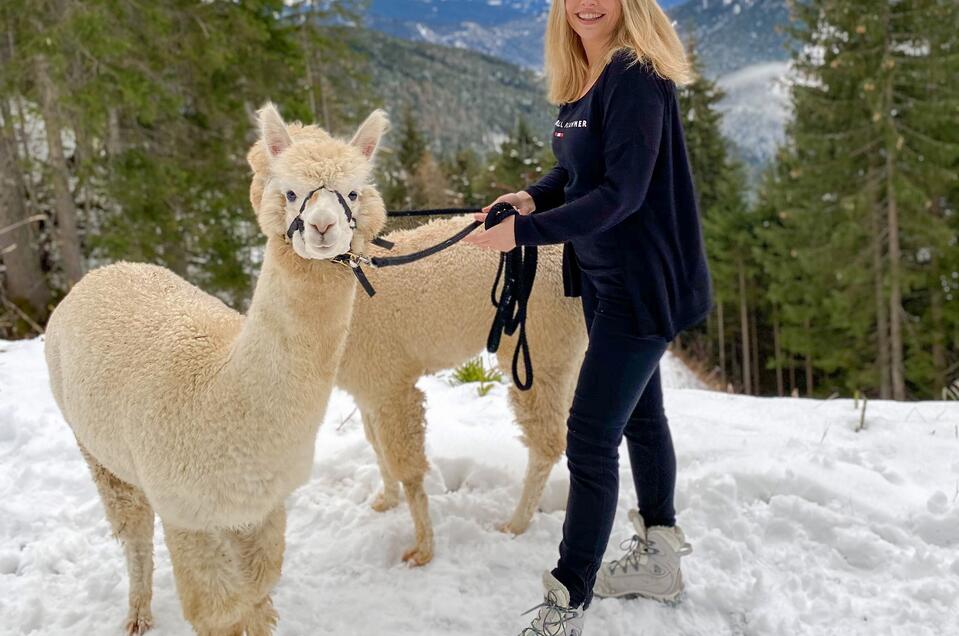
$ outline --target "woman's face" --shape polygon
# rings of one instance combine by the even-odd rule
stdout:
[[[622,12],[621,0],[565,0],[565,9],[567,21],[575,32],[579,35],[585,45],[604,43],[608,42],[620,21]]]

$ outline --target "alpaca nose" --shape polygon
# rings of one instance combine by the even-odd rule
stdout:
[[[321,236],[325,234],[335,223],[334,222],[330,222],[324,225],[319,225],[315,223],[311,224],[313,228],[317,230],[317,231]]]

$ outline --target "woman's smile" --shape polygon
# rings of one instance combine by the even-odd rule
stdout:
[[[594,24],[600,21],[605,15],[604,13],[592,12],[577,12],[575,15],[581,23],[586,24]]]

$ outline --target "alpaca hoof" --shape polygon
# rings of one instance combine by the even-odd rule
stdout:
[[[528,524],[520,524],[510,521],[498,525],[497,528],[498,531],[506,534],[517,535],[523,534],[528,528]]]
[[[432,559],[432,549],[430,549],[415,547],[405,552],[402,558],[404,562],[413,567],[418,567],[428,564]]]
[[[371,505],[372,509],[377,512],[384,512],[396,507],[399,502],[399,498],[395,496],[388,496],[385,492],[381,492],[376,495]]]
[[[127,636],[139,636],[146,633],[152,626],[152,617],[149,612],[141,613],[132,611],[126,622],[126,632]]]
[[[280,616],[273,606],[271,598],[267,597],[267,599],[259,604],[252,615],[249,619],[245,628],[245,632],[246,636],[271,636]]]

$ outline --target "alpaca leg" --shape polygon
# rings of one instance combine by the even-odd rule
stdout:
[[[140,635],[148,630],[152,623],[151,603],[152,595],[154,513],[142,490],[119,479],[102,466],[81,446],[80,450],[90,469],[114,534],[123,546],[127,563],[129,582],[129,610],[125,625],[127,635]]]
[[[170,553],[176,586],[184,616],[199,636],[243,636],[243,620],[254,605],[249,599],[251,586],[245,572],[245,557],[232,531],[215,531],[207,532],[182,530],[164,523],[165,540]]]
[[[376,512],[383,512],[391,509],[398,505],[400,498],[399,481],[392,476],[385,461],[376,432],[372,414],[365,411],[361,411],[365,435],[367,439],[375,451],[380,474],[383,482],[383,488],[376,496],[371,506]]]
[[[572,385],[570,379],[574,370],[565,365],[556,368],[536,368],[536,376],[533,387],[528,391],[520,391],[512,385],[509,390],[509,396],[517,421],[523,432],[523,442],[528,448],[528,462],[522,493],[510,520],[501,526],[500,530],[514,534],[522,534],[527,529],[540,500],[552,468],[564,453],[566,445],[566,420],[571,401]],[[501,365],[507,362],[501,359]]]
[[[422,392],[411,385],[387,402],[388,406],[377,413],[372,422],[387,471],[401,482],[415,527],[416,544],[404,553],[403,560],[415,566],[426,565],[433,557],[433,532],[429,516],[428,499],[423,486],[424,476],[428,468],[425,452],[425,411],[423,406],[424,396]]]
[[[245,562],[245,572],[249,580],[250,590],[248,596],[254,604],[243,620],[247,636],[270,636],[278,620],[278,615],[273,606],[270,594],[280,577],[285,545],[286,512],[282,503],[257,528],[235,533]]]

